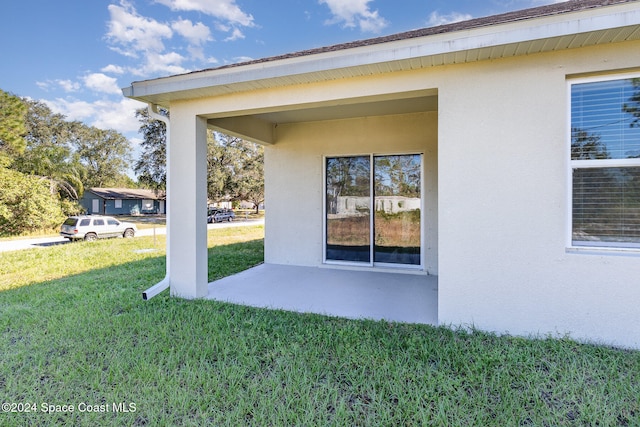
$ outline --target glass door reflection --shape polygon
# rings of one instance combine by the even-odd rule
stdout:
[[[326,260],[361,262],[371,263],[370,239],[371,229],[370,211],[371,197],[371,160],[369,156],[356,156],[352,157],[343,157],[327,158],[326,167]]]
[[[403,155],[331,157],[326,159],[326,225],[325,260],[330,261],[341,261],[374,264],[421,265],[421,180],[422,156],[418,154]]]
[[[421,155],[390,155],[390,156],[374,156],[374,254],[374,262],[381,263],[417,265],[421,265]]]

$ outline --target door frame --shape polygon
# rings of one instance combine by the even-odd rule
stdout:
[[[426,254],[425,219],[426,211],[425,206],[426,200],[425,193],[426,189],[425,178],[425,154],[421,151],[403,151],[399,152],[374,152],[350,154],[328,155],[324,155],[322,159],[322,170],[323,181],[322,186],[323,208],[322,212],[323,216],[322,223],[322,263],[326,265],[361,267],[388,269],[416,270],[423,271],[426,267]],[[401,156],[404,155],[420,155],[420,161],[420,264],[383,263],[374,261],[375,237],[375,160],[376,157],[385,156]],[[327,159],[332,158],[361,157],[366,157],[367,155],[370,159],[370,194],[369,207],[370,211],[369,215],[370,227],[369,232],[370,262],[348,261],[327,259]]]

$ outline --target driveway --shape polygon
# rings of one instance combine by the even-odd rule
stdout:
[[[0,252],[3,252],[35,248],[44,248],[69,243],[67,239],[60,236],[56,237],[49,237],[9,240],[0,242]],[[264,224],[264,218],[257,220],[239,220],[230,222],[207,224],[207,229],[225,228],[230,227],[256,225]],[[154,232],[158,235],[166,234],[166,227],[162,227],[141,229],[136,233],[136,237],[147,236],[153,236]]]

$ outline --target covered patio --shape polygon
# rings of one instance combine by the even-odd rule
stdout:
[[[629,137],[638,115],[628,115],[640,75],[640,29],[638,0],[580,0],[560,3],[456,23],[133,83],[122,91],[126,97],[148,103],[151,116],[167,124],[167,258],[165,278],[142,294],[146,299],[169,287],[172,296],[190,299],[211,298],[243,304],[348,317],[473,326],[479,329],[519,335],[541,334],[562,335],[639,348],[640,330],[623,326],[639,323],[640,287],[634,285],[640,275],[640,242],[602,235],[594,241],[576,240],[578,219],[573,201],[583,198],[596,211],[626,204],[601,201],[597,196],[599,190],[617,194],[626,186],[638,192],[637,181],[606,179],[607,188],[596,181],[578,180],[596,170],[638,172],[638,136]],[[264,266],[209,285],[206,231],[208,137],[212,130],[264,145],[265,213]],[[574,148],[596,144],[603,147],[577,158]],[[624,208],[624,219],[635,225],[635,207]],[[170,110],[170,119],[157,113],[160,107]],[[584,94],[592,89],[599,96],[590,98]],[[609,107],[620,120],[611,121]],[[600,125],[613,126],[604,135]]]
[[[209,283],[207,299],[272,309],[279,309],[304,313],[312,313],[356,319],[367,319],[438,325],[438,276],[392,272],[358,271],[342,269],[269,264],[262,264],[243,272]]]

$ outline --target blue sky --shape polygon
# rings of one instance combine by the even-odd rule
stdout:
[[[135,143],[139,142],[138,123],[133,113],[144,104],[123,98],[119,88],[129,86],[131,82],[220,66],[241,61],[378,36],[558,2],[553,0],[221,0],[4,0],[0,2],[0,89],[21,96],[44,101],[55,112],[64,114],[69,119],[106,129],[116,129]]]

